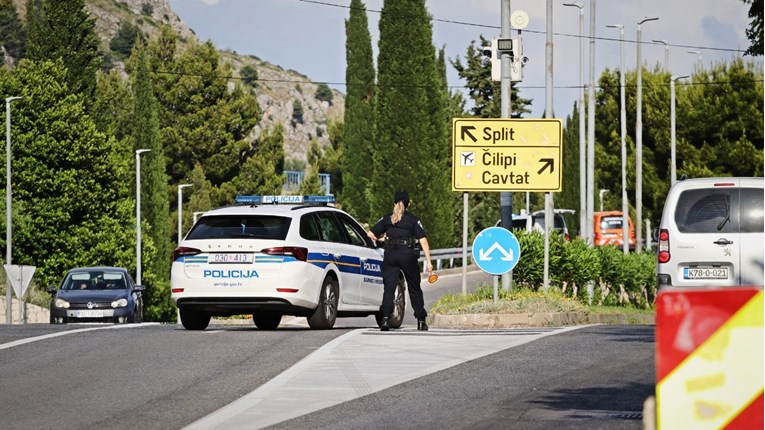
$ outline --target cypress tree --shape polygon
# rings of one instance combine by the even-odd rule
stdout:
[[[445,93],[437,70],[435,49],[432,43],[432,27],[424,0],[414,0],[409,2],[386,2],[381,12],[378,64],[378,78],[379,90],[376,107],[376,126],[378,147],[374,154],[374,173],[371,180],[372,212],[375,217],[390,212],[393,204],[392,197],[396,189],[407,189],[414,203],[412,211],[424,221],[432,247],[449,247],[453,232],[450,185],[445,179],[443,155],[447,144],[444,107]]]
[[[26,34],[17,12],[14,2],[11,0],[0,0],[0,42],[5,50],[5,55],[12,58],[17,61],[24,57],[26,52]],[[1,58],[3,64],[6,58]]]
[[[370,155],[375,149],[374,128],[375,75],[371,37],[369,32],[365,6],[361,0],[352,0],[349,18],[346,22],[346,78],[347,92],[345,103],[343,141],[344,146],[341,162],[343,174],[343,185],[341,197],[343,208],[363,223],[371,221],[370,206],[367,196],[367,190],[369,186]]]
[[[100,66],[101,58],[98,51],[99,41],[95,28],[95,21],[86,10],[84,0],[27,0],[27,55],[34,60],[54,60],[61,59],[67,69],[67,82],[71,91],[83,94],[88,105],[93,100],[96,86],[96,72]]]
[[[144,231],[151,237],[159,257],[146,262],[145,277],[152,283],[146,310],[147,320],[160,320],[164,322],[175,318],[169,292],[170,255],[172,251],[172,244],[170,240],[168,178],[165,172],[166,163],[160,131],[157,102],[154,93],[144,44],[139,40],[134,47],[132,56],[134,105],[132,130],[133,150],[150,148],[151,152],[143,156],[141,185],[142,201],[142,216],[147,225]]]

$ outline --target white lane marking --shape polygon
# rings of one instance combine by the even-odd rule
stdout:
[[[501,336],[476,334],[471,336],[443,337],[428,335],[396,336],[394,331],[392,335],[370,336],[359,336],[370,329],[357,329],[336,338],[253,391],[187,426],[183,430],[254,430],[278,423],[332,406],[493,353],[528,343],[549,336],[583,328],[585,326],[570,326],[531,335],[527,334]],[[381,361],[379,356],[396,356],[395,362]]]
[[[158,325],[161,323],[143,323],[139,324],[115,325],[114,326],[98,327],[77,329],[37,336],[0,344],[0,350],[6,349],[34,342],[57,337],[65,335],[97,330],[128,328],[138,328],[148,326]]]

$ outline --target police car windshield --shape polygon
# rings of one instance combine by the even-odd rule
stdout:
[[[264,215],[226,215],[224,216],[209,216],[201,218],[186,237],[187,240],[247,238],[281,240],[285,240],[292,218],[285,217]]]

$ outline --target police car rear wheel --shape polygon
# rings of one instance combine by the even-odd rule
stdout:
[[[202,312],[181,308],[180,311],[181,322],[185,329],[190,330],[202,330],[206,329],[209,324],[211,316]]]
[[[255,323],[256,327],[262,330],[272,330],[276,329],[279,325],[282,317],[282,315],[277,313],[264,312],[260,312],[252,315],[254,325]]]
[[[338,286],[336,281],[328,275],[323,282],[318,305],[314,312],[308,319],[309,327],[313,329],[329,329],[333,327],[337,317],[338,297]]]

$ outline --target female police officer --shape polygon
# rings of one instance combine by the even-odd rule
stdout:
[[[398,283],[399,273],[403,272],[409,289],[410,300],[414,311],[414,315],[418,322],[417,330],[429,330],[426,321],[427,313],[424,307],[423,293],[420,284],[419,268],[418,264],[419,252],[416,245],[418,241],[425,255],[426,271],[432,272],[430,250],[425,231],[419,219],[414,215],[406,211],[410,201],[407,191],[396,191],[394,197],[394,204],[393,213],[383,217],[373,226],[367,234],[371,239],[380,241],[384,240],[385,251],[382,266],[384,289],[382,304],[380,308],[383,316],[381,326],[381,331],[388,331],[390,316],[394,308],[393,303],[394,296]]]

